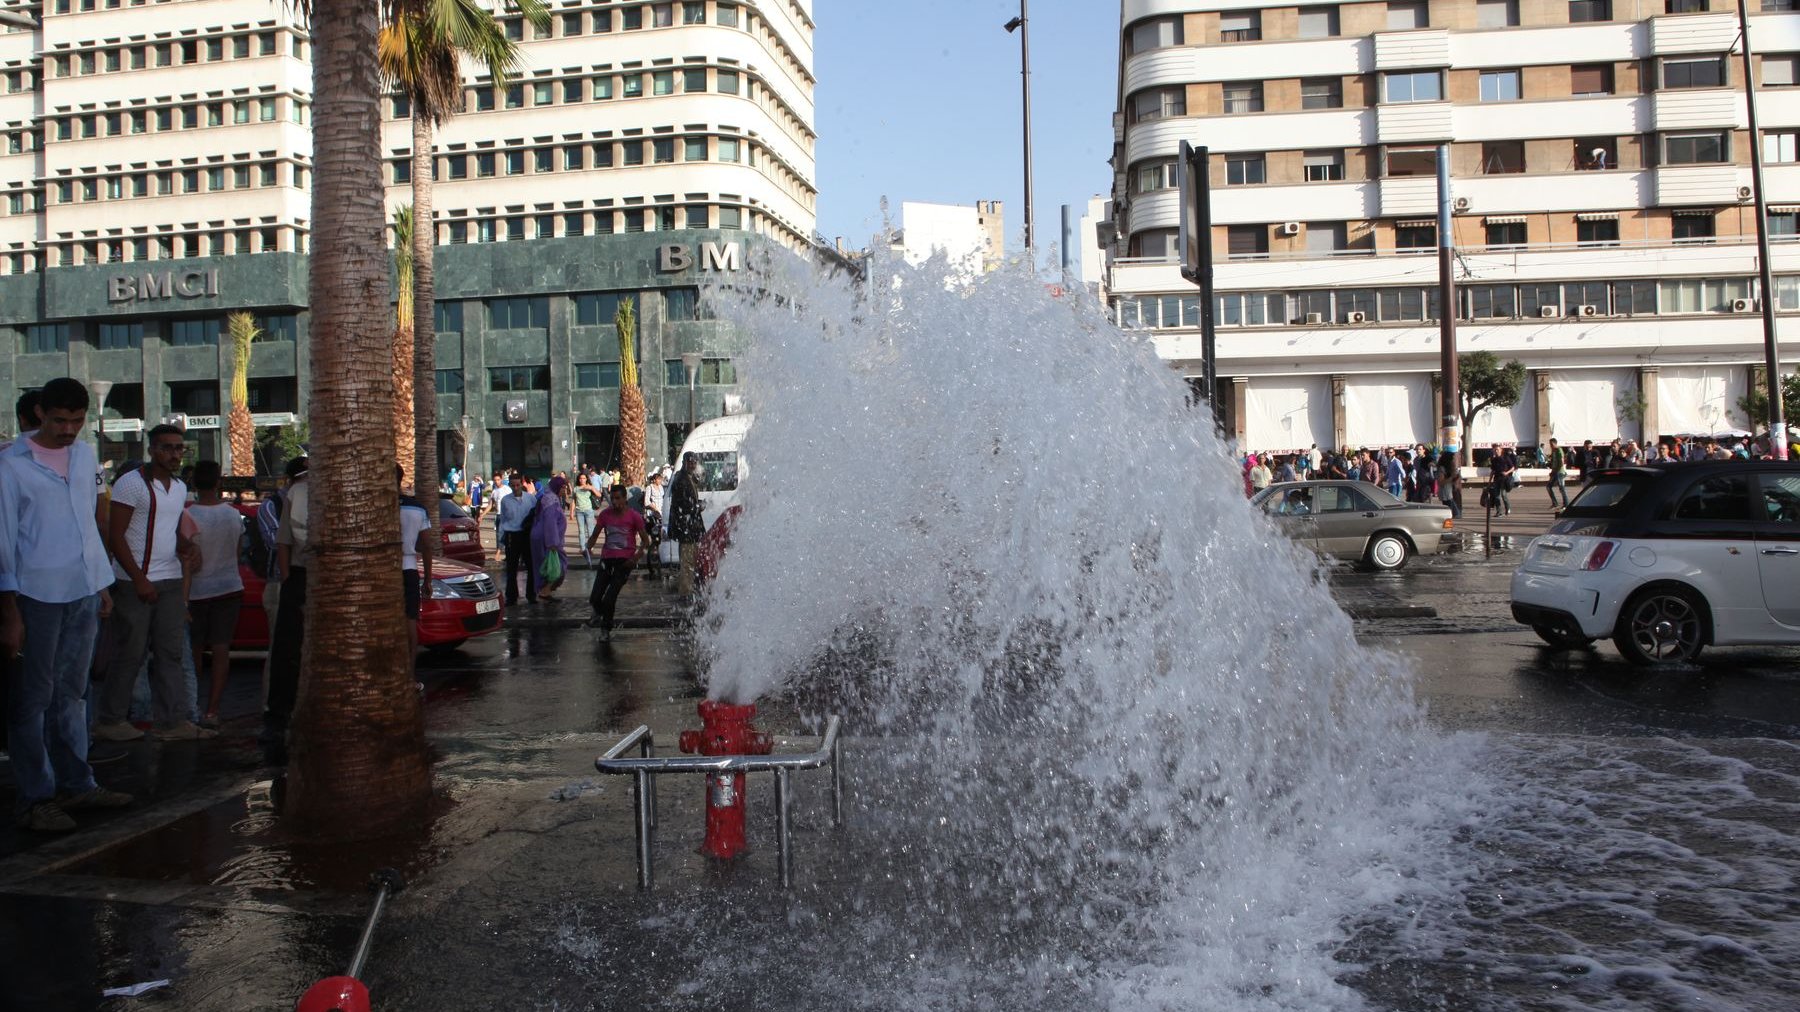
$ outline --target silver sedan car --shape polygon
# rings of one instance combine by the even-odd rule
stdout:
[[[1380,571],[1398,569],[1414,555],[1447,552],[1452,545],[1452,515],[1448,507],[1435,504],[1408,503],[1371,484],[1352,480],[1318,480],[1275,484],[1255,494],[1249,501],[1269,516],[1283,533],[1325,555],[1362,562]]]

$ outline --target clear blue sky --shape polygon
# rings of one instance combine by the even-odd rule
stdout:
[[[895,218],[903,200],[966,204],[982,199],[1004,200],[1008,250],[1022,249],[1023,198],[1018,35],[1002,28],[1019,10],[1019,0],[815,0],[815,49],[819,231],[860,248],[882,225],[880,198],[888,197]],[[1037,244],[1041,252],[1060,242],[1060,204],[1069,203],[1080,213],[1089,198],[1110,188],[1111,119],[1117,83],[1118,0],[1030,0]]]

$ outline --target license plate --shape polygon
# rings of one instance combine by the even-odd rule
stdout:
[[[483,600],[476,603],[476,614],[482,614],[492,613],[500,609],[500,600],[496,599]]]
[[[471,534],[467,532],[462,532],[458,533],[451,533],[448,537],[448,542],[467,542],[471,540]]]

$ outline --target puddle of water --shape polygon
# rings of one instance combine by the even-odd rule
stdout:
[[[62,873],[162,882],[182,882],[248,890],[361,892],[375,869],[392,867],[411,880],[442,861],[449,852],[434,831],[455,801],[439,795],[429,818],[409,834],[377,840],[329,844],[298,841],[285,831],[278,816],[280,781],[259,781],[238,795],[105,849],[58,870]]]

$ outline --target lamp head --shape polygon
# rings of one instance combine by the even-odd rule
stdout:
[[[1013,32],[1024,25],[1024,18],[1015,16],[1004,25],[1005,30],[1009,33]]]

